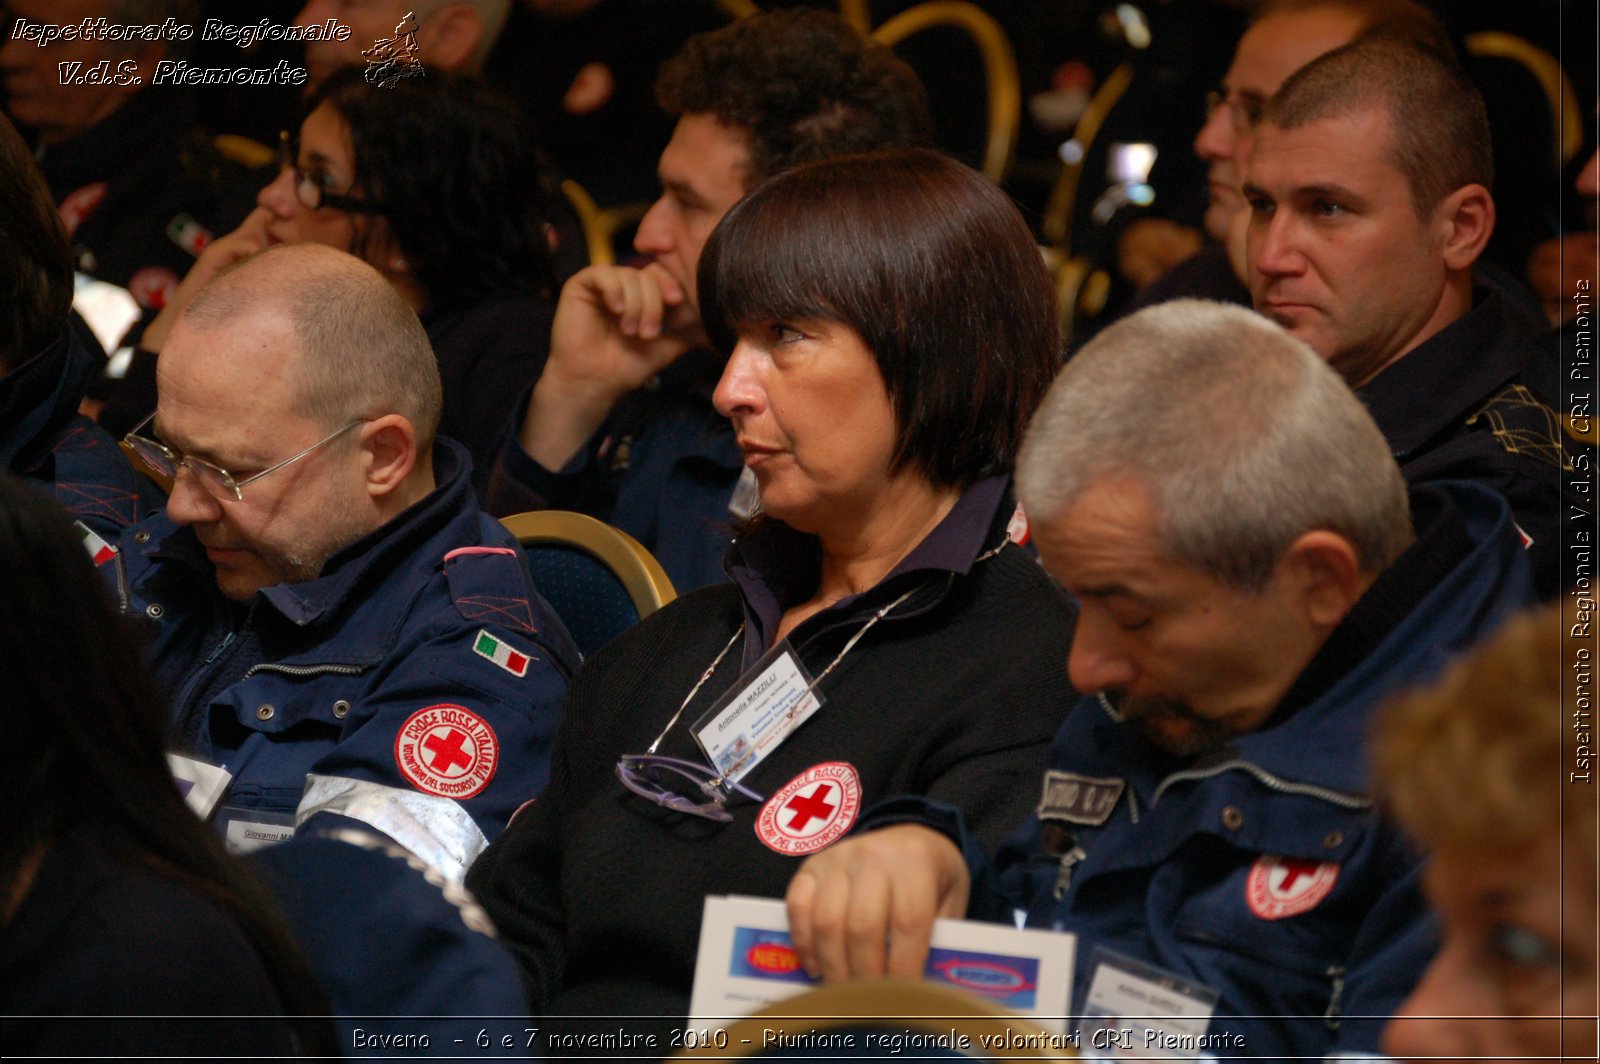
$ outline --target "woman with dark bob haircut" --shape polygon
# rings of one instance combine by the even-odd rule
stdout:
[[[327,1011],[271,898],[182,800],[162,752],[165,710],[69,519],[51,500],[9,474],[0,472],[0,583],[7,591],[0,614],[0,713],[5,718],[0,768],[8,782],[7,826],[0,836],[0,1029],[8,1054],[83,1057],[235,1055],[247,1046],[252,1055],[337,1055],[332,1026],[314,1017]]]
[[[238,229],[210,244],[141,340],[140,349],[158,353],[173,320],[203,284],[228,265],[270,244],[299,241],[328,245],[360,257],[385,275],[421,318],[439,362],[445,401],[438,433],[464,443],[473,457],[473,482],[481,494],[516,400],[538,376],[547,355],[556,281],[535,148],[512,105],[479,82],[430,73],[385,86],[368,83],[358,68],[334,74],[308,101],[306,116],[294,135],[284,134],[278,175],[257,194],[257,207]],[[149,378],[150,389],[139,388],[101,420],[124,431],[154,406],[152,359],[129,375]]]
[[[555,1015],[686,1014],[705,897],[724,893],[781,897],[800,859],[839,838],[887,795],[924,794],[961,810],[988,844],[996,843],[1031,810],[1048,743],[1072,698],[1062,664],[1072,631],[1072,609],[1029,555],[1011,541],[1026,534],[1010,494],[1010,467],[1026,421],[1059,365],[1049,280],[1026,226],[1007,198],[976,173],[933,151],[902,151],[816,162],[774,177],[732,208],[709,238],[698,272],[702,311],[712,340],[728,360],[714,403],[733,423],[761,512],[731,545],[725,563],[731,582],[692,592],[653,615],[591,659],[576,679],[548,788],[471,869],[468,882],[525,964],[535,1011]]]

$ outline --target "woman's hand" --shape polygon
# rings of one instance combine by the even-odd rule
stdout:
[[[267,225],[272,215],[266,207],[256,207],[238,228],[208,244],[175,290],[172,296],[143,334],[139,347],[158,354],[176,318],[192,301],[202,287],[225,268],[266,247],[268,243]]]
[[[945,835],[919,825],[903,824],[881,829],[838,843],[809,858],[796,873],[785,896],[791,932],[800,960],[808,973],[828,981],[885,977],[921,979],[926,963],[935,918],[965,916],[971,880],[959,850]]]

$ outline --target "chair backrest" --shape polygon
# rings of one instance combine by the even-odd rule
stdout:
[[[986,138],[982,171],[991,181],[1001,184],[1009,173],[1019,133],[1021,109],[1021,83],[1014,52],[1004,31],[991,15],[967,0],[927,0],[901,12],[871,31],[872,38],[893,48],[912,35],[936,27],[950,27],[964,32],[978,48],[984,69],[987,94]],[[846,20],[855,22],[866,17],[860,7],[842,4],[842,13]]]
[[[929,982],[882,980],[832,984],[778,1001],[726,1027],[726,1039],[717,1034],[696,1048],[675,1053],[675,1059],[750,1057],[777,1059],[860,1059],[865,1057],[1058,1060],[1075,1059],[1078,1055],[1067,1036],[1052,1036],[1038,1025],[977,995]],[[816,1035],[856,1035],[847,1050]],[[930,1036],[914,1049],[902,1049],[907,1034]],[[955,1048],[953,1035],[965,1037],[965,1048]]]
[[[1464,42],[1468,54],[1478,58],[1498,58],[1517,63],[1526,68],[1536,81],[1548,104],[1551,133],[1561,165],[1571,162],[1584,144],[1584,112],[1571,82],[1554,56],[1523,38],[1505,32],[1487,31],[1468,34]]]
[[[676,596],[668,576],[650,552],[629,535],[590,516],[566,511],[544,510],[506,516],[500,521],[522,543],[536,586],[567,627],[581,653],[587,656]]]
[[[561,181],[561,190],[577,216],[585,237],[589,265],[610,265],[616,262],[616,242],[620,233],[641,221],[652,205],[648,202],[630,203],[601,208],[583,186],[571,179]]]

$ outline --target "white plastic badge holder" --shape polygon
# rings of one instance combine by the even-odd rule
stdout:
[[[231,774],[221,768],[185,756],[168,753],[167,758],[169,769],[181,794],[191,809],[203,820],[209,818],[217,803],[226,792],[231,781]]]
[[[822,705],[822,696],[811,688],[812,680],[786,639],[765,654],[728,693],[724,694],[694,725],[693,734],[711,764],[732,783],[743,778]]]
[[[1219,996],[1215,990],[1101,947],[1091,953],[1091,977],[1080,1026],[1083,1055],[1088,1059],[1102,1061],[1137,1060],[1191,1060],[1209,1051],[1205,1035]]]

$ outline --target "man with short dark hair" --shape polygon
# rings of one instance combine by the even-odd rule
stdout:
[[[1339,377],[1301,343],[1242,307],[1176,300],[1111,325],[1069,362],[1030,425],[1016,473],[1042,563],[1080,603],[1067,669],[1075,688],[1087,693],[1056,734],[1036,813],[990,863],[968,840],[959,811],[912,797],[893,798],[864,813],[857,836],[807,859],[786,896],[796,946],[807,969],[828,978],[920,975],[934,916],[969,916],[1076,933],[1074,1004],[1087,1046],[1094,1014],[1132,1031],[1134,1051],[1152,1049],[1143,1031],[1211,1038],[1186,1047],[1228,1058],[1310,1059],[1375,1051],[1382,1021],[1406,995],[1433,950],[1416,855],[1374,809],[1362,748],[1373,707],[1390,691],[1422,680],[1530,595],[1527,567],[1502,499],[1471,483],[1407,489],[1379,431]],[[1152,431],[1149,410],[1167,412],[1159,431]],[[1174,1012],[1204,1016],[1173,1024]]]
[[[1248,211],[1240,190],[1251,141],[1267,100],[1293,72],[1326,52],[1371,33],[1409,37],[1448,52],[1452,44],[1436,16],[1412,0],[1270,0],[1256,9],[1219,87],[1207,98],[1211,108],[1193,143],[1195,153],[1207,166],[1208,203],[1202,224],[1211,243],[1181,261],[1170,256],[1169,250],[1193,246],[1163,218],[1140,219],[1129,224],[1121,237],[1119,269],[1141,286],[1149,284],[1133,302],[1128,312],[1176,298],[1208,298],[1249,305],[1241,246],[1229,260],[1236,222]]]
[[[563,288],[552,333],[550,357],[490,481],[489,507],[499,514],[549,507],[586,512],[625,529],[655,553],[680,591],[723,580],[721,561],[733,524],[754,512],[755,484],[742,482],[743,460],[727,422],[711,406],[710,395],[722,368],[706,349],[695,298],[695,275],[702,246],[721,216],[758,183],[786,166],[840,154],[923,143],[930,129],[923,90],[911,69],[830,13],[799,9],[755,16],[693,39],[663,68],[657,90],[663,106],[680,117],[657,169],[664,192],[641,222],[633,243],[650,260],[641,266],[593,266],[574,276]]]
[[[103,361],[90,351],[69,321],[74,284],[67,244],[55,206],[22,140],[6,119],[0,116],[0,290],[12,294],[7,314],[0,315],[0,464],[46,489],[86,530],[85,543],[94,559],[104,560],[103,543],[163,501],[152,483],[134,471],[110,437],[78,410]]]
[[[1400,39],[1366,38],[1324,55],[1294,74],[1265,106],[1250,155],[1244,191],[1252,212],[1247,237],[1251,292],[1256,309],[1306,342],[1343,375],[1371,411],[1410,483],[1457,479],[1480,482],[1506,497],[1528,544],[1542,596],[1557,594],[1563,481],[1572,469],[1555,413],[1524,384],[1523,371],[1539,342],[1538,324],[1512,307],[1501,289],[1475,283],[1474,268],[1496,224],[1488,124],[1480,96],[1454,62],[1428,49]]]
[[[172,327],[158,366],[159,406],[127,439],[150,466],[175,479],[167,509],[125,533],[113,575],[127,609],[156,623],[150,663],[172,700],[178,775],[194,790],[217,786],[215,822],[237,850],[286,837],[312,822],[361,821],[454,879],[545,783],[549,748],[577,656],[560,624],[534,590],[514,538],[476,507],[461,446],[435,436],[442,399],[436,361],[415,314],[379,273],[353,256],[317,245],[280,245],[247,259],[210,281]]]

